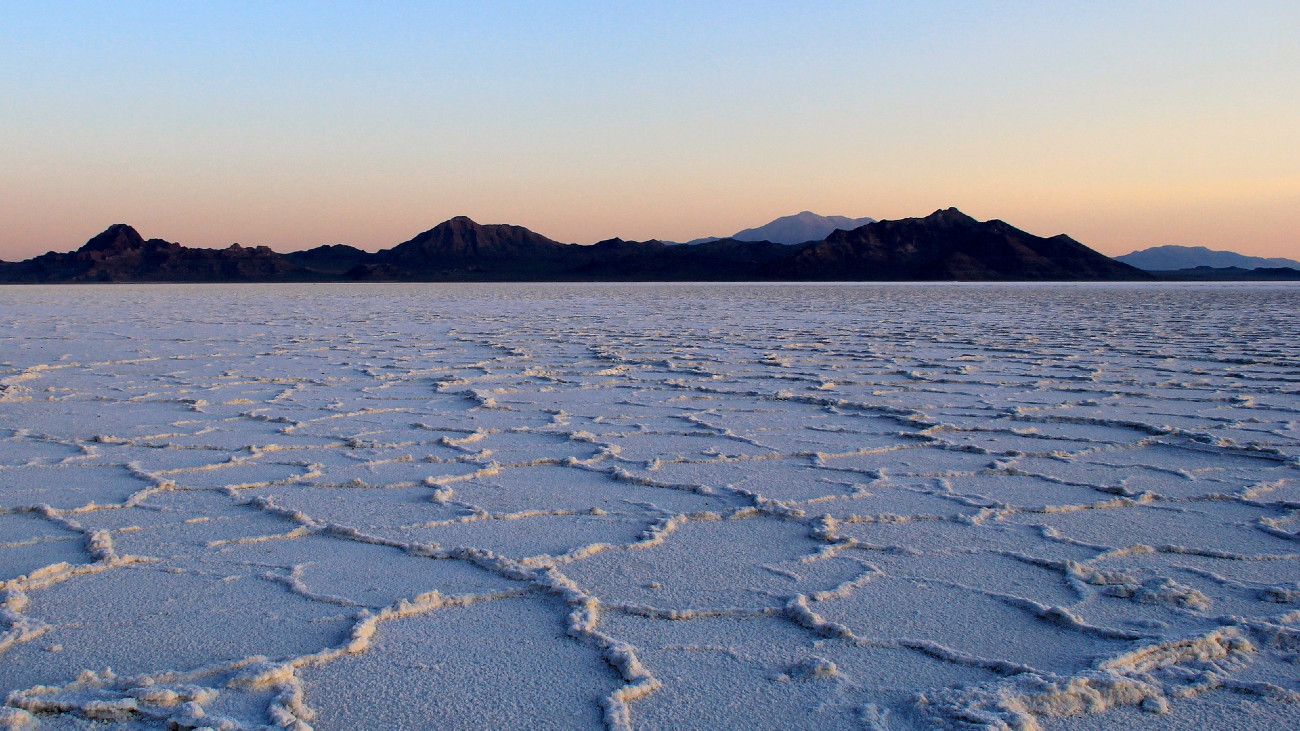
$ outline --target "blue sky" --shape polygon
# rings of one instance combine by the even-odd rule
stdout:
[[[562,241],[589,242],[612,236],[679,239],[725,234],[805,209],[830,214],[898,219],[954,205],[979,218],[1001,218],[1043,236],[1065,232],[1109,254],[1173,242],[1281,256],[1300,256],[1300,43],[1300,3],[1092,2],[411,3],[2,2],[0,8],[0,135],[5,140],[0,176],[0,259],[70,249],[113,222],[130,222],[144,233],[192,245],[265,244],[282,251],[335,241],[373,249],[390,246],[453,215],[520,224]]]

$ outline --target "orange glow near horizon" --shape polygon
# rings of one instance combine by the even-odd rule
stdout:
[[[35,202],[10,216],[5,227],[0,259],[12,261],[51,251],[71,251],[113,223],[129,223],[147,238],[160,238],[193,247],[222,248],[236,241],[246,246],[266,245],[280,253],[340,242],[371,251],[392,247],[453,216],[466,215],[481,223],[506,223],[523,226],[563,243],[592,243],[606,238],[684,240],[706,236],[725,236],[806,209],[825,215],[892,219],[927,215],[937,209],[954,206],[981,220],[997,218],[1042,237],[1063,233],[1111,257],[1162,244],[1201,246],[1259,256],[1300,258],[1300,195],[1266,195],[1244,200],[1197,198],[1189,209],[1166,201],[1117,196],[1106,200],[1081,200],[1068,207],[1025,198],[1004,199],[974,191],[935,202],[880,195],[861,198],[875,203],[856,203],[847,196],[822,196],[823,205],[809,205],[796,195],[764,196],[760,206],[733,199],[725,210],[700,204],[717,200],[674,196],[617,210],[618,191],[586,192],[589,209],[575,213],[559,208],[553,197],[538,196],[511,201],[476,200],[467,195],[462,202],[421,205],[416,199],[387,209],[352,203],[340,195],[333,206],[305,200],[296,210],[247,198],[207,203],[196,209],[159,198],[115,206],[111,199],[57,213],[57,201]]]

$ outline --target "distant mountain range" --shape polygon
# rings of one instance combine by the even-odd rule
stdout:
[[[1169,281],[1300,281],[1300,269],[1288,267],[1259,267],[1250,269],[1238,267],[1217,267],[1202,266],[1175,270],[1155,270],[1148,272],[1157,279]]]
[[[1115,259],[1146,271],[1171,271],[1203,267],[1220,268],[1233,268],[1249,270],[1260,268],[1291,268],[1300,270],[1300,261],[1282,258],[1269,258],[1249,256],[1229,251],[1215,251],[1202,246],[1195,247],[1167,245],[1144,249],[1120,256]]]
[[[689,246],[676,246],[653,240],[640,242],[611,239],[592,245],[563,244],[516,225],[481,225],[465,217],[455,217],[392,248],[373,253],[339,244],[281,255],[263,246],[197,250],[158,239],[146,240],[127,224],[115,224],[74,252],[45,254],[22,262],[0,262],[0,283],[106,282],[509,281],[731,281],[1112,280],[1148,280],[1151,274],[1111,259],[1063,235],[1042,239],[998,220],[980,222],[951,207],[925,217],[866,223],[848,230],[834,228],[817,239],[794,244],[728,238]],[[812,230],[801,226],[843,225],[834,218],[802,214],[773,222],[775,234]]]
[[[762,226],[745,229],[734,234],[729,238],[739,241],[763,241],[791,245],[823,240],[835,230],[851,230],[876,221],[871,217],[851,218],[840,216],[822,216],[806,210],[797,214],[778,218]],[[720,237],[704,237],[685,242],[692,245],[721,240]]]

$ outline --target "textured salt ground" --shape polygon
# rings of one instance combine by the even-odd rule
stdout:
[[[1078,728],[1288,727],[1300,724],[1300,290],[1286,286],[392,286],[372,287],[105,287],[0,289],[0,613],[0,729],[299,728],[901,728],[947,726]]]
[[[471,728],[498,728],[516,726],[544,729],[598,728],[601,722],[600,700],[623,682],[595,649],[573,641],[565,632],[567,610],[562,602],[539,596],[528,596],[441,611],[437,617],[422,616],[396,620],[386,625],[372,651],[304,672],[308,694],[322,698],[317,707],[319,725],[330,728],[423,728],[443,726],[443,719],[456,719],[456,725]],[[456,687],[460,692],[440,693],[441,687]]]

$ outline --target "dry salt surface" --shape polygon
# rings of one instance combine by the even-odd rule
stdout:
[[[1300,287],[1251,285],[983,286],[338,285],[0,287],[0,729],[847,728],[1297,728],[1300,714]]]

